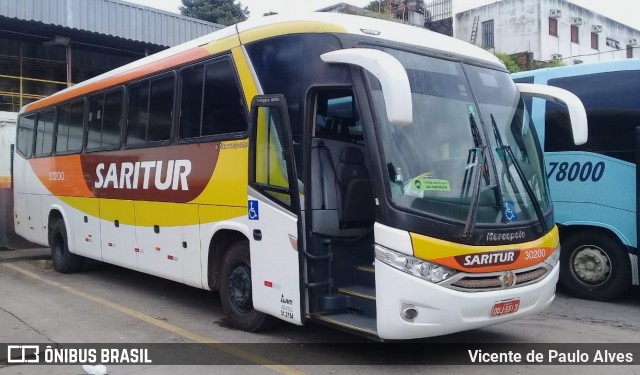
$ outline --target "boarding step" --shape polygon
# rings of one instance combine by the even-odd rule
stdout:
[[[321,315],[314,315],[313,318],[323,323],[329,324],[336,327],[350,331],[377,337],[377,330],[376,319],[373,317],[349,313],[337,313],[339,314]]]
[[[371,287],[375,287],[375,270],[374,266],[370,265],[359,265],[355,267],[355,278],[356,284]]]
[[[348,310],[360,314],[366,315],[372,317],[376,317],[376,302],[375,289],[376,288],[362,285],[353,285],[349,286],[344,286],[336,288],[337,293],[340,295],[346,295],[348,299]]]

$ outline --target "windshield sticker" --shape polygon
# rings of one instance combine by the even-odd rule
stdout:
[[[508,201],[504,201],[504,216],[508,222],[517,221],[517,216],[515,212],[516,211],[514,202],[512,201],[506,200]]]
[[[415,196],[422,198],[424,197],[424,191],[451,191],[450,184],[448,180],[443,179],[431,178],[429,173],[417,177],[412,180],[405,188],[405,194]]]

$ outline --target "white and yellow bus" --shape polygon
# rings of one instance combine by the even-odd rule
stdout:
[[[236,328],[254,332],[279,319],[299,325],[311,320],[381,339],[404,339],[440,335],[490,325],[539,312],[552,302],[558,277],[558,239],[538,140],[520,93],[566,102],[572,117],[576,143],[586,141],[584,108],[576,97],[560,89],[527,85],[516,87],[505,68],[492,54],[463,42],[421,29],[387,21],[336,14],[312,14],[294,19],[275,16],[244,22],[132,63],[24,107],[19,117],[15,163],[15,225],[18,233],[32,241],[51,245],[54,268],[61,272],[77,271],[87,257],[210,290],[219,290],[223,308]]]

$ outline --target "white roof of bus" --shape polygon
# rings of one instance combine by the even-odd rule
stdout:
[[[444,52],[473,58],[495,64],[504,65],[494,54],[472,44],[425,29],[396,22],[347,14],[314,12],[296,16],[273,15],[247,21],[228,27],[135,61],[77,84],[52,95],[54,97],[71,89],[81,87],[108,77],[159,61],[168,57],[173,56],[199,46],[206,44],[240,33],[261,27],[294,22],[316,22],[335,25],[345,29],[347,33],[358,35],[371,36],[392,41],[420,46]],[[379,32],[379,35],[371,35],[361,30]],[[24,111],[24,106],[20,112]]]
[[[237,24],[239,33],[263,26],[289,22],[319,22],[337,25],[343,28],[350,34],[369,36],[407,44],[412,44],[432,49],[486,61],[495,64],[504,65],[494,54],[469,43],[431,31],[427,29],[396,22],[367,17],[337,13],[314,12],[296,16],[286,16],[276,15],[253,19]],[[363,32],[363,30],[379,32],[381,34],[373,35]]]

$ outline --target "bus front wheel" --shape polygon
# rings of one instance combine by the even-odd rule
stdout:
[[[220,296],[223,309],[234,327],[238,329],[250,332],[255,332],[270,327],[273,323],[274,318],[267,315],[254,309],[252,301],[251,270],[250,265],[249,246],[247,241],[240,241],[231,245],[228,249],[224,257],[221,272]]]
[[[79,271],[82,265],[83,258],[70,252],[68,248],[68,238],[65,223],[63,219],[57,219],[52,227],[49,242],[51,249],[52,264],[55,270],[62,273],[69,273]]]
[[[627,291],[631,283],[631,270],[627,251],[621,243],[607,235],[595,232],[577,232],[562,240],[561,257],[560,284],[572,295],[579,298],[601,301],[608,301],[619,297]]]

